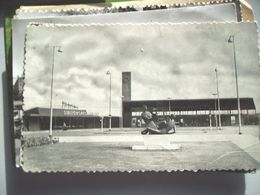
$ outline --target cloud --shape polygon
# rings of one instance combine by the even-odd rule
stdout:
[[[26,82],[24,96],[26,110],[34,106],[49,107],[51,73],[53,56],[52,55],[52,45],[62,45],[63,53],[55,52],[54,65],[54,90],[55,96],[53,102],[56,107],[60,106],[62,100],[74,104],[91,112],[98,112],[103,115],[108,115],[109,77],[106,73],[108,69],[112,74],[112,115],[120,115],[121,97],[122,71],[130,71],[132,75],[132,99],[137,100],[165,99],[169,97],[176,99],[211,98],[211,94],[216,91],[215,68],[218,67],[219,79],[220,97],[236,97],[235,89],[234,68],[232,45],[226,41],[229,34],[240,32],[237,36],[236,44],[237,62],[239,73],[239,86],[241,97],[253,97],[259,110],[260,96],[258,92],[259,80],[257,40],[255,24],[248,23],[244,24],[224,24],[196,24],[188,25],[174,24],[132,25],[88,26],[48,28],[44,26],[29,28],[28,33],[25,72]]]

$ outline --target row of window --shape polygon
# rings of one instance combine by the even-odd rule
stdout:
[[[160,111],[155,113],[159,116],[168,115],[200,115],[208,115],[222,114],[238,114],[238,110],[220,110],[220,112],[217,110],[205,110],[201,111],[166,111],[164,112]],[[241,110],[241,114],[256,114],[256,111],[254,110]],[[143,112],[132,112],[132,116],[141,116],[141,113]]]

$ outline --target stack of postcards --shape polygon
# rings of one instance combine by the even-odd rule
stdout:
[[[16,12],[13,22],[12,50],[13,58],[14,96],[14,122],[16,157],[16,165],[28,172],[49,172],[164,171],[232,170],[251,171],[260,168],[260,130],[258,125],[260,120],[259,65],[258,32],[252,9],[246,1],[232,0],[214,1],[204,0],[165,0],[163,1],[136,1],[105,4],[21,7]]]

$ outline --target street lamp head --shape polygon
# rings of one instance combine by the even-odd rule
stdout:
[[[231,35],[230,34],[228,41],[228,43],[233,43],[233,37],[235,36]]]
[[[63,51],[60,47],[57,51],[60,53],[64,52]]]
[[[147,105],[143,105],[142,107],[145,112],[148,108]]]
[[[106,75],[111,75],[111,72],[108,70],[106,73]]]

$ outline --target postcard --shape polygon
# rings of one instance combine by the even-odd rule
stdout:
[[[249,22],[182,24],[168,23],[145,23],[73,24],[32,24],[27,27],[25,50],[23,98],[24,121],[22,135],[22,169],[31,172],[72,172],[136,171],[221,170],[254,170],[260,168],[259,115],[260,102],[259,85],[259,62],[256,24]]]

